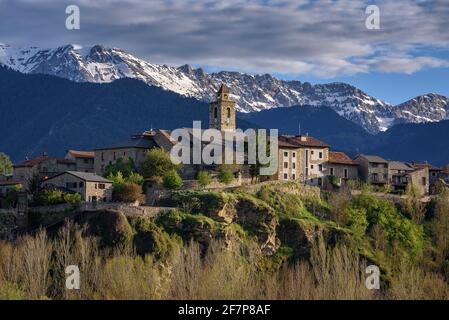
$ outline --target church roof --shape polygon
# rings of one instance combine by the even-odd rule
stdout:
[[[220,88],[218,92],[218,96],[219,96],[225,93],[228,94],[229,94],[229,88],[223,83]]]

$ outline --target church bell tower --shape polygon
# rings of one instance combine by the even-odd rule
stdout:
[[[217,94],[216,101],[210,103],[210,108],[209,127],[222,131],[234,131],[236,128],[235,112],[236,112],[235,107],[236,103],[230,99],[229,94],[229,88],[224,84],[222,84]]]

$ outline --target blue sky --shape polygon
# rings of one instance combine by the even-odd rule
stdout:
[[[281,78],[320,83],[340,81],[349,83],[380,99],[397,104],[421,94],[433,92],[449,96],[449,0],[220,0],[32,0],[0,0],[0,42],[19,47],[26,46],[54,47],[72,43],[87,47],[97,44],[122,49],[151,62],[177,66],[185,64],[200,66],[208,70],[227,70],[251,73],[271,73]],[[78,5],[81,12],[81,30],[67,30],[65,26],[65,7],[73,4]],[[365,26],[367,5],[377,5],[380,10],[380,30],[368,30]]]

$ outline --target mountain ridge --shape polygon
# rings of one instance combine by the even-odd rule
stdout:
[[[375,98],[349,84],[338,82],[323,84],[312,84],[296,80],[290,81],[278,79],[268,74],[252,75],[238,72],[224,71],[209,73],[200,68],[196,69],[188,65],[177,67],[154,64],[139,58],[119,48],[107,48],[100,45],[84,48],[74,45],[67,45],[52,49],[42,49],[37,47],[17,48],[0,44],[0,64],[23,73],[39,73],[53,75],[78,82],[108,83],[126,77],[138,79],[152,86],[157,86],[187,97],[192,97],[205,102],[212,100],[221,83],[226,83],[232,91],[232,97],[237,103],[238,110],[242,112],[253,112],[280,107],[303,106],[328,106],[341,116],[361,126],[367,131],[373,134],[384,131],[398,123],[412,123],[440,121],[449,118],[449,98],[434,94],[420,96],[395,106]]]

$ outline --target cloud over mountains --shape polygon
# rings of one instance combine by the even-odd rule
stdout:
[[[437,53],[449,50],[449,7],[446,0],[358,1],[336,0],[158,0],[125,0],[121,1],[103,0],[92,1],[82,0],[59,1],[45,0],[0,0],[0,40],[17,46],[33,43],[42,47],[68,42],[90,44],[101,42],[106,45],[125,48],[139,56],[160,63],[179,65],[186,63],[220,69],[228,69],[254,73],[274,73],[290,75],[308,74],[323,77],[371,72],[398,73],[410,74],[425,68],[449,67],[449,61]],[[81,30],[71,31],[65,29],[65,6],[76,3],[81,9]],[[381,30],[367,30],[365,26],[366,6],[376,4],[380,7]]]

